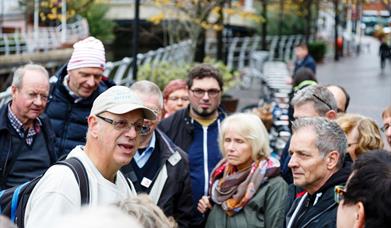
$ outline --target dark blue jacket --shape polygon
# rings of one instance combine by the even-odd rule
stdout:
[[[11,167],[16,160],[17,155],[12,153],[14,153],[13,147],[18,146],[11,143],[12,139],[11,134],[15,134],[12,132],[16,132],[12,128],[12,126],[8,120],[8,104],[1,106],[0,111],[0,189],[4,187],[1,186],[5,183],[2,183],[5,178],[9,173],[12,167]],[[41,129],[44,136],[45,141],[47,145],[47,150],[49,153],[50,160],[50,164],[54,164],[57,160],[54,145],[55,147],[55,136],[54,132],[51,127],[49,119],[43,114],[39,117],[42,123]]]
[[[215,166],[222,157],[217,143],[220,122],[226,117],[225,113],[219,109],[219,115],[217,120],[206,128],[205,128],[191,118],[189,114],[190,105],[189,107],[178,111],[162,121],[159,125],[159,128],[178,146],[188,153],[190,166],[190,172],[193,196],[193,203],[195,207],[193,209],[193,216],[192,225],[201,223],[201,214],[197,212],[196,207],[200,198],[204,195],[208,195],[209,179],[210,173]],[[203,149],[207,147],[207,151]],[[207,136],[204,138],[204,133]]]
[[[67,65],[65,65],[56,73],[57,81],[51,85],[51,90],[47,107],[45,112],[49,117],[56,135],[56,151],[59,157],[68,154],[76,145],[84,145],[86,140],[87,124],[87,117],[89,116],[92,105],[96,97],[110,87],[114,85],[114,83],[106,78],[103,79],[97,89],[91,96],[76,103],[74,102],[74,98],[69,94],[68,90],[64,87],[63,82],[64,78],[67,74]]]
[[[294,74],[299,68],[304,67],[308,68],[312,70],[315,75],[316,73],[316,63],[312,56],[308,54],[302,61],[295,61]]]

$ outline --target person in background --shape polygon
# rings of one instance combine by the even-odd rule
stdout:
[[[168,216],[174,217],[180,227],[188,227],[191,215],[193,205],[192,200],[191,184],[189,170],[189,163],[187,154],[172,142],[161,130],[157,129],[157,126],[160,121],[163,107],[163,96],[158,86],[151,81],[142,80],[134,83],[130,88],[141,100],[145,106],[155,111],[157,118],[154,120],[144,120],[143,130],[140,139],[140,145],[132,161],[121,169],[125,176],[131,180],[134,185],[137,192],[149,194],[155,204],[157,204],[164,212]]]
[[[208,196],[203,196],[200,200],[197,208],[201,213],[205,213],[210,210],[207,221],[206,227],[233,227],[264,227],[269,228],[282,227],[284,220],[285,199],[287,194],[287,185],[279,175],[279,162],[270,156],[269,141],[269,136],[261,120],[256,115],[244,113],[238,113],[230,116],[225,119],[222,124],[219,136],[219,146],[225,157],[216,165],[211,174],[210,183],[210,192]]]
[[[306,67],[312,70],[315,75],[316,73],[316,65],[315,61],[311,55],[309,53],[307,44],[303,43],[299,43],[294,49],[296,58],[294,66],[293,74],[295,74],[299,68],[300,69],[302,67]]]
[[[68,63],[63,66],[55,75],[57,79],[56,83],[52,83],[50,93],[48,104],[45,112],[49,117],[56,135],[56,151],[59,157],[65,157],[76,145],[84,145],[86,140],[85,136],[87,131],[87,121],[90,110],[96,97],[115,84],[103,76],[105,64],[105,52],[104,47],[101,41],[93,37],[89,37],[74,44],[74,50]]]
[[[336,186],[335,191],[335,200],[339,203],[337,217],[337,228],[382,228],[391,227],[391,200],[390,196],[391,186],[391,152],[384,150],[373,150],[361,156],[354,162],[352,172],[345,186]]]
[[[49,120],[43,113],[46,106],[49,94],[49,78],[48,73],[45,68],[39,65],[32,64],[28,64],[18,68],[14,73],[13,79],[11,87],[12,99],[8,104],[4,105],[0,108],[0,189],[4,189],[16,186],[24,183],[42,174],[52,165],[56,162],[57,158],[54,147],[55,143],[55,135]]]
[[[155,119],[156,117],[153,111],[146,107],[138,97],[132,93],[129,88],[122,86],[113,86],[98,96],[94,102],[88,120],[87,140],[85,146],[77,146],[68,154],[68,158],[73,157],[79,160],[86,171],[89,185],[89,206],[108,205],[136,195],[135,188],[119,170],[131,161],[140,143],[140,135],[144,119]],[[71,169],[63,165],[53,165],[42,177],[34,188],[27,202],[24,222],[26,228],[47,227],[52,227],[58,217],[81,210],[81,199],[80,188]]]
[[[173,142],[188,154],[193,198],[193,211],[191,227],[203,227],[204,219],[201,214],[197,211],[196,206],[200,198],[204,195],[208,194],[209,188],[209,177],[212,170],[221,159],[221,154],[218,146],[217,139],[221,121],[225,118],[226,114],[219,108],[223,91],[223,82],[221,74],[218,69],[208,64],[199,64],[192,68],[188,74],[188,82],[190,104],[187,108],[179,110],[167,118],[160,122],[159,127]]]
[[[186,108],[189,104],[189,94],[187,84],[185,80],[180,79],[176,79],[169,82],[165,87],[163,91],[164,111],[163,118],[166,118],[175,112],[181,109]]]
[[[337,206],[334,200],[334,187],[345,183],[350,173],[350,166],[344,162],[344,157],[346,152],[347,142],[346,136],[338,124],[323,117],[298,118],[293,124],[293,134],[291,139],[289,151],[291,156],[288,166],[292,170],[294,185],[305,190],[296,196],[286,215],[286,228],[297,228],[306,227],[310,228],[327,227],[335,227],[336,222]]]
[[[332,93],[337,103],[337,108],[338,106],[337,113],[346,113],[349,106],[350,100],[350,96],[347,92],[345,88],[339,85],[333,85],[331,84],[326,86],[328,90]]]
[[[167,217],[164,213],[151,199],[148,195],[144,194],[140,194],[135,197],[127,199],[118,203],[117,206],[128,214],[135,218],[142,224],[144,228],[176,228],[178,227],[173,217]]]
[[[346,159],[355,160],[364,153],[376,149],[383,149],[384,144],[383,143],[381,135],[380,130],[375,121],[367,117],[357,114],[345,114],[339,117],[338,117],[336,121],[340,126],[345,133],[347,137],[347,150]]]
[[[381,129],[384,133],[385,134],[388,145],[391,147],[391,113],[391,106],[388,106],[382,113],[382,115],[383,125]]]

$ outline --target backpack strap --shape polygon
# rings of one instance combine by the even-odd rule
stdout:
[[[81,197],[81,203],[82,205],[89,204],[90,198],[89,184],[88,177],[86,170],[84,166],[79,159],[75,157],[72,157],[62,161],[58,161],[57,164],[60,164],[65,165],[71,169],[74,174],[80,189]]]

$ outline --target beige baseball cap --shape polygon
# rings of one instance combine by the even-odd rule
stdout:
[[[152,120],[156,119],[156,114],[152,110],[145,106],[138,96],[133,93],[128,87],[122,86],[113,86],[108,89],[97,97],[94,102],[91,110],[90,115],[96,115],[107,111],[108,112],[116,114],[124,114],[134,110],[140,109],[143,110],[144,118]]]

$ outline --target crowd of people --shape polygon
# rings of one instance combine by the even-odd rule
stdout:
[[[391,227],[391,152],[383,149],[386,142],[391,147],[391,105],[378,115],[384,120],[381,128],[369,117],[348,112],[350,97],[346,90],[338,85],[320,85],[316,78],[316,66],[304,43],[296,47],[297,59],[292,80],[294,89],[290,98],[291,137],[279,158],[271,156],[268,133],[262,120],[256,115],[249,113],[235,113],[228,116],[220,106],[224,86],[221,73],[210,64],[198,64],[189,71],[186,80],[173,80],[162,90],[152,81],[138,81],[127,87],[116,85],[103,75],[105,63],[105,52],[102,42],[90,37],[76,43],[70,61],[55,74],[56,81],[49,83],[49,73],[41,65],[29,64],[19,67],[14,73],[11,89],[13,99],[0,109],[0,189],[10,189],[42,175],[28,199],[22,225],[27,228],[46,227],[193,227],[264,227],[268,228],[335,227]],[[86,171],[89,186],[81,186],[70,168],[55,162],[71,158],[79,160]],[[0,227],[16,227],[6,219],[0,215]],[[81,187],[87,187],[87,204],[82,198]],[[384,144],[382,131],[387,139]]]

